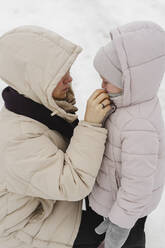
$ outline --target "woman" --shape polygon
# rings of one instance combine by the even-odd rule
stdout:
[[[2,94],[5,104],[0,111],[0,147],[1,167],[0,182],[0,247],[7,248],[55,248],[72,247],[78,231],[81,217],[82,199],[89,194],[92,188],[100,166],[104,150],[104,146],[107,135],[107,130],[101,124],[104,117],[111,108],[110,103],[104,90],[96,90],[88,100],[84,121],[78,123],[74,95],[70,85],[72,79],[69,72],[71,66],[82,49],[53,32],[36,26],[24,26],[13,30],[0,37],[0,78],[10,86],[3,90]]]

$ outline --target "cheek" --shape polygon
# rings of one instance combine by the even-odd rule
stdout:
[[[63,81],[60,81],[57,85],[56,89],[59,90],[63,87]]]
[[[58,93],[60,89],[60,82],[59,82],[53,91],[52,95],[55,96],[56,96],[57,92]]]
[[[106,86],[107,91],[111,92],[112,93],[119,93],[121,90],[115,86],[111,84],[107,84],[107,88]]]
[[[106,87],[107,91],[112,91],[113,90],[113,86],[111,84],[107,84]]]

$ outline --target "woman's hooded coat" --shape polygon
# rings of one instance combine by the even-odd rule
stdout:
[[[18,247],[25,248],[57,248],[72,247],[74,241],[76,237],[81,219],[82,199],[91,192],[102,159],[107,132],[105,128],[82,121],[78,125],[74,130],[74,133],[69,145],[67,139],[57,131],[49,129],[46,125],[26,116],[17,114],[9,110],[3,105],[0,114],[0,171],[0,246],[14,248]],[[18,92],[28,98],[44,106],[51,111],[52,116],[56,114],[70,123],[74,121],[77,117],[74,113],[76,110],[73,91],[69,90],[66,101],[55,101],[52,96],[52,92],[60,80],[70,68],[77,56],[82,49],[54,32],[39,27],[31,26],[24,26],[13,30],[0,37],[0,75],[1,79]]]

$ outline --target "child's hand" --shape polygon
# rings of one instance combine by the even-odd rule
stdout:
[[[121,248],[123,244],[124,244],[128,237],[130,230],[131,229],[122,228],[112,223],[109,219],[110,218],[106,218],[99,226],[95,228],[96,233],[101,235],[102,234],[105,232],[106,232],[104,244],[104,248]]]

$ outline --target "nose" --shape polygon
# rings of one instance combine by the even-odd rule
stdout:
[[[73,77],[69,76],[68,81],[70,84],[72,82],[72,78]]]
[[[72,77],[70,76],[68,76],[64,83],[64,84],[68,84],[72,82]]]
[[[102,88],[105,89],[106,89],[106,83],[105,85],[104,81],[102,81]]]

